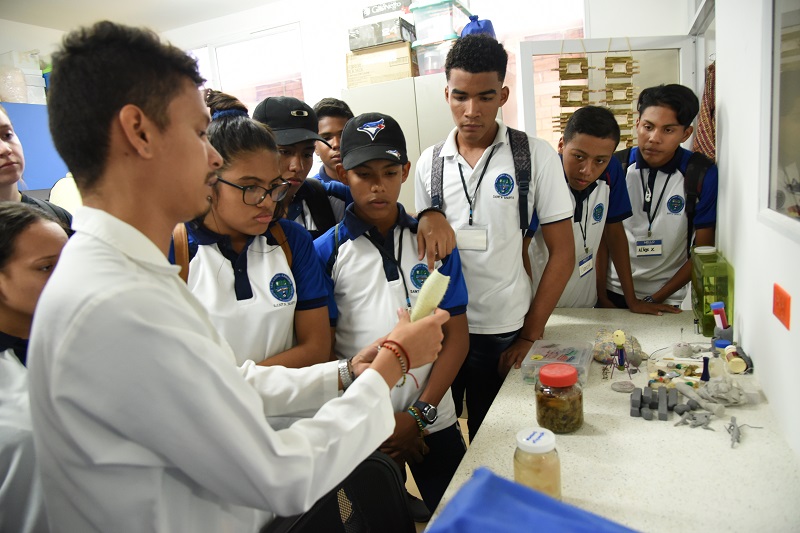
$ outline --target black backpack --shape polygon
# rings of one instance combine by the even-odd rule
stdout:
[[[313,239],[323,234],[337,223],[333,210],[330,204],[328,195],[321,182],[313,178],[308,178],[305,183],[309,184],[312,193],[303,198],[308,206],[312,219],[317,228],[316,230],[309,230]]]
[[[687,164],[686,171],[684,175],[685,210],[688,222],[687,225],[687,253],[691,249],[694,226],[693,222],[704,178],[709,168],[714,165],[713,161],[704,155],[698,152],[692,152]],[[614,155],[620,162],[625,176],[627,176],[627,170],[630,163],[630,158],[632,149],[631,147],[615,152]]]

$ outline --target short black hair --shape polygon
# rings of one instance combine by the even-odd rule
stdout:
[[[35,206],[21,202],[11,201],[1,201],[0,206],[0,270],[5,267],[15,252],[15,246],[17,239],[22,232],[35,223],[41,221],[52,222],[64,228],[62,224],[43,210]]]
[[[314,105],[313,109],[316,114],[318,119],[322,119],[324,117],[332,117],[348,119],[355,117],[347,103],[342,100],[330,97],[322,99]]]
[[[577,134],[584,134],[603,139],[607,138],[613,140],[617,145],[620,140],[620,130],[619,125],[611,110],[605,107],[593,106],[586,106],[575,111],[569,119],[564,129],[563,138],[565,143],[569,142]]]
[[[501,44],[497,40],[486,34],[471,34],[464,37],[457,39],[448,53],[445,62],[445,71],[447,80],[450,80],[450,73],[452,69],[459,69],[471,73],[496,72],[500,82],[504,81],[508,62],[508,54]]]
[[[169,104],[183,88],[182,81],[189,80],[199,86],[205,81],[199,74],[196,61],[178,48],[162,42],[156,34],[149,30],[104,21],[68,33],[64,38],[61,48],[53,54],[53,65],[48,100],[50,130],[56,148],[75,178],[76,184],[81,191],[90,190],[96,183],[106,168],[110,146],[110,128],[116,114],[126,105],[135,104],[163,131],[169,124],[167,109]]]
[[[679,84],[662,84],[657,86],[644,89],[640,94],[638,99],[637,110],[640,116],[648,107],[655,106],[668,107],[674,111],[679,123],[685,128],[689,127],[699,112],[699,100],[693,91],[687,87]]]

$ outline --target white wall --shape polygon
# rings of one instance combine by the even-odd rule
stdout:
[[[800,426],[797,409],[800,405],[800,386],[796,383],[800,372],[800,304],[800,279],[798,267],[800,263],[800,224],[789,219],[784,227],[773,227],[765,220],[770,216],[761,213],[762,193],[761,183],[769,173],[769,159],[766,142],[769,138],[768,107],[763,106],[769,102],[769,43],[770,37],[767,1],[728,0],[716,3],[717,103],[718,150],[720,174],[718,233],[718,246],[735,267],[735,337],[753,357],[757,376],[792,448],[800,454]],[[773,283],[779,283],[792,297],[792,330],[788,331],[772,314]]]
[[[35,49],[40,50],[40,56],[47,56],[48,62],[50,54],[58,47],[63,36],[64,32],[52,29],[0,19],[0,54],[11,50],[24,51]]]
[[[688,33],[689,7],[687,1],[671,0],[586,0],[585,5],[586,27],[586,38],[633,37],[675,35],[684,35]]]

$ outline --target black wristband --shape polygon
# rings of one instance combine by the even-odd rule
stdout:
[[[424,209],[418,213],[416,217],[418,220],[421,219],[424,214],[431,212],[437,212],[444,216],[446,216],[444,212],[441,208],[435,207],[429,207],[425,209]]]

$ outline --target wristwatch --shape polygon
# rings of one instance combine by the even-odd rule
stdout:
[[[438,412],[436,406],[431,404],[420,401],[416,401],[412,406],[416,407],[425,423],[428,425],[434,424],[438,417]]]
[[[642,300],[643,302],[652,303],[654,303],[654,300],[652,296],[650,295],[643,297]]]

